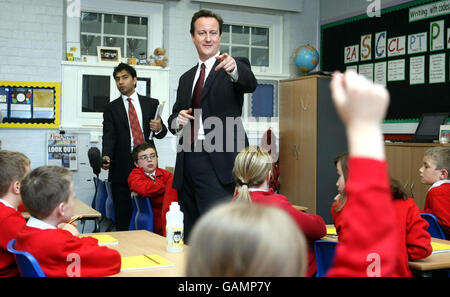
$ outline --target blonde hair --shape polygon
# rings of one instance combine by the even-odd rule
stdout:
[[[0,150],[0,197],[3,197],[7,193],[10,186],[13,182],[18,181],[22,182],[23,178],[24,179],[30,165],[30,160],[23,153],[12,151],[4,150]]]
[[[194,227],[190,239],[186,276],[193,277],[296,277],[305,275],[307,260],[307,249],[305,237],[289,215],[279,209],[263,205],[235,202],[216,206],[201,217]]]
[[[233,171],[235,178],[236,186],[242,187],[235,199],[238,201],[243,201],[251,203],[251,197],[248,188],[254,186],[259,186],[266,180],[272,167],[272,160],[269,154],[261,149],[259,146],[251,146],[246,148],[236,156]]]
[[[450,147],[433,147],[425,151],[424,157],[425,156],[427,156],[433,159],[436,163],[436,169],[440,170],[441,169],[446,169],[449,173],[450,175]]]

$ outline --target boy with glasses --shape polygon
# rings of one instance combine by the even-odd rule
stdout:
[[[158,155],[155,147],[148,143],[145,142],[133,149],[132,155],[136,168],[133,169],[130,174],[128,180],[128,184],[131,191],[136,193],[140,196],[139,199],[149,197],[154,216],[154,233],[165,235],[165,215],[169,208],[172,201],[178,201],[177,196],[177,192],[172,187],[173,176],[171,172],[160,168],[158,168]]]

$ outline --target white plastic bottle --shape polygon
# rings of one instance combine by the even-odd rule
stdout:
[[[166,214],[166,227],[167,251],[174,253],[180,252],[183,250],[184,242],[184,227],[183,223],[184,215],[180,210],[180,206],[179,206],[178,202],[172,202],[169,210]]]

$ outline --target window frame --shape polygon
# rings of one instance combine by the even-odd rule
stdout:
[[[261,66],[252,66],[252,70],[256,76],[259,74],[265,74],[282,75],[282,62],[283,44],[282,40],[283,32],[283,16],[279,15],[256,14],[243,12],[220,10],[215,10],[215,12],[221,16],[225,24],[230,25],[254,27],[269,28],[269,67]]]
[[[128,16],[144,17],[148,18],[147,39],[147,56],[153,53],[154,49],[163,45],[163,13],[164,3],[133,2],[130,6],[130,2],[115,0],[82,0],[80,10],[86,12],[117,15],[118,14]],[[81,42],[81,19],[74,17],[67,17],[66,23],[67,25],[67,42]],[[126,59],[126,57],[121,58]]]

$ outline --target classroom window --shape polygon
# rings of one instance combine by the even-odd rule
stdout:
[[[81,14],[80,23],[81,55],[97,55],[96,46],[120,47],[123,57],[136,57],[141,54],[148,56],[147,50],[148,46],[148,18],[140,16],[121,15],[84,11]]]
[[[249,59],[252,66],[258,66],[269,67],[269,28],[249,26],[238,25],[224,24],[221,42],[221,52],[226,52],[233,56],[240,57],[245,57]]]
[[[224,22],[221,39],[221,46],[220,51],[229,53],[235,57],[245,57],[249,59],[255,76],[262,75],[265,77],[273,77],[282,76],[283,44],[282,38],[283,34],[283,17],[280,15],[272,15],[242,12],[223,10],[213,10],[223,17]]]

